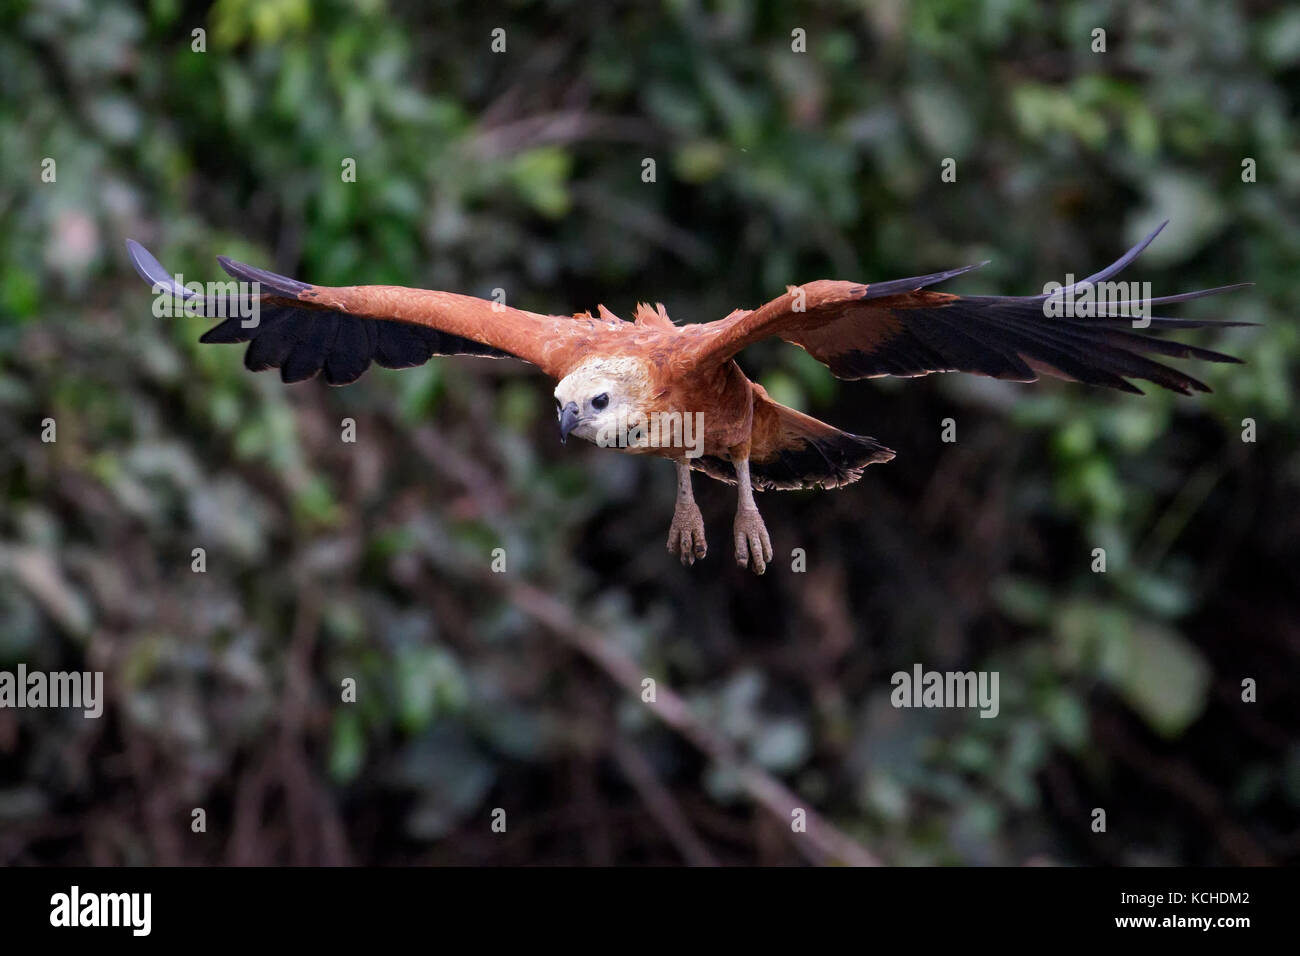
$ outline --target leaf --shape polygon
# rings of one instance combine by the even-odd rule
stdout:
[[[1128,640],[1122,665],[1105,676],[1157,734],[1172,738],[1181,734],[1204,711],[1210,680],[1210,669],[1200,651],[1175,630],[1152,623],[1143,623],[1135,626]]]
[[[365,755],[365,740],[359,716],[355,710],[346,708],[337,711],[333,722],[329,760],[329,771],[332,778],[338,783],[349,783],[357,777],[364,763]]]
[[[802,721],[792,718],[782,718],[764,722],[756,734],[751,747],[751,755],[758,764],[777,773],[789,772],[799,767],[807,760],[810,749],[809,735]]]
[[[511,181],[522,198],[541,214],[550,218],[559,218],[569,211],[571,203],[567,182],[571,165],[571,158],[567,152],[553,147],[543,147],[526,151],[515,159],[510,170]]]

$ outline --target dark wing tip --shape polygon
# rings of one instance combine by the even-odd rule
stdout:
[[[894,280],[867,284],[861,296],[864,299],[873,299],[916,291],[922,288],[939,283],[982,267],[988,264],[991,260],[985,260],[981,262],[937,273]]]
[[[223,270],[233,277],[248,282],[256,282],[281,295],[296,298],[301,291],[311,288],[310,284],[265,270],[219,255],[217,259]]]
[[[1128,308],[1135,305],[1160,305],[1184,302],[1238,290],[1246,287],[1253,286],[1254,282],[1242,282],[1212,288],[1171,295],[1155,297],[1145,299],[1116,302],[1110,304],[1110,308]],[[1240,323],[1218,322],[1217,325],[1250,324],[1254,323]]]

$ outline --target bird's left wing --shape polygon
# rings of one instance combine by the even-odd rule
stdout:
[[[1146,357],[1150,354],[1219,362],[1238,362],[1232,356],[1132,331],[1134,315],[1148,317],[1150,330],[1240,325],[1253,323],[1150,317],[1148,307],[1185,301],[1239,288],[1247,283],[1163,297],[1110,302],[1090,315],[1057,315],[1070,294],[1109,280],[1137,257],[1163,228],[1163,224],[1113,264],[1050,297],[962,296],[929,291],[928,287],[975,269],[977,265],[921,276],[872,284],[820,280],[795,288],[753,311],[741,312],[702,327],[692,356],[697,368],[726,361],[751,343],[774,337],[801,346],[843,380],[888,376],[916,377],[936,372],[959,371],[1024,382],[1037,380],[1039,373],[1139,393],[1127,379],[1143,379],[1184,394],[1210,390],[1201,381]]]
[[[496,302],[447,292],[390,286],[325,287],[312,285],[223,257],[217,257],[223,269],[238,282],[214,283],[203,293],[178,283],[141,244],[126,240],[134,269],[156,290],[184,299],[191,313],[226,319],[200,337],[205,343],[249,343],[244,364],[253,371],[279,367],[284,382],[303,381],[321,372],[328,385],[343,385],[357,380],[373,361],[387,368],[417,367],[436,355],[470,355],[494,358],[516,358],[532,363],[552,377],[561,378],[601,334],[607,323],[584,316],[568,317],[531,313]]]

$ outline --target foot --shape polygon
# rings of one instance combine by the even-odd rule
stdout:
[[[737,564],[743,568],[748,566],[757,574],[761,575],[765,572],[767,563],[771,561],[773,553],[767,529],[757,509],[742,508],[737,511],[734,526],[735,553]]]
[[[678,554],[683,565],[693,565],[697,559],[703,559],[707,552],[703,519],[698,506],[692,502],[679,504],[675,511],[668,538],[667,548],[670,552]]]

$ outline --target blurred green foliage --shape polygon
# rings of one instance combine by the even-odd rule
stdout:
[[[387,2],[58,0],[4,5],[0,25],[0,664],[105,669],[113,699],[101,723],[0,710],[0,862],[648,862],[680,859],[610,755],[618,739],[643,751],[683,815],[721,861],[799,860],[777,823],[737,799],[737,786],[482,580],[493,548],[505,548],[509,577],[538,583],[687,700],[745,753],[891,862],[1295,862],[1300,779],[1294,700],[1300,653],[1295,277],[1300,269],[1299,10],[1282,2],[749,2],[430,4]],[[1255,288],[1179,311],[1262,324],[1186,338],[1240,355],[1246,365],[1201,367],[1212,396],[1111,395],[1057,382],[1023,386],[958,376],[842,384],[797,349],[764,346],[741,361],[779,399],[900,451],[848,491],[767,496],[762,502],[779,554],[803,547],[809,572],[751,579],[730,565],[730,491],[700,486],[713,553],[688,573],[663,551],[673,483],[664,465],[555,443],[546,384],[517,365],[450,360],[332,390],[245,373],[238,349],[198,346],[194,320],[159,319],[125,260],[122,238],[140,238],[186,278],[213,279],[218,252],[327,284],[397,283],[465,291],[552,313],[662,300],[677,321],[709,321],[814,277],[891,278],[992,258],[953,290],[1025,294],[1106,263],[1163,218],[1173,221],[1130,274],[1167,293],[1249,279]],[[912,665],[1001,672],[1001,716],[891,709],[889,675]],[[508,807],[512,837],[494,842],[487,813]],[[209,808],[210,834],[188,832],[192,806]],[[1096,806],[1109,810],[1109,835],[1088,830]],[[358,421],[358,444],[338,441],[341,418]],[[1245,677],[1259,680],[1259,703],[1239,702]],[[343,679],[357,680],[357,704],[339,704]],[[938,440],[946,417],[957,420],[957,444]],[[206,548],[207,573],[191,573],[193,548]],[[957,182],[940,181],[943,159],[957,160]]]

